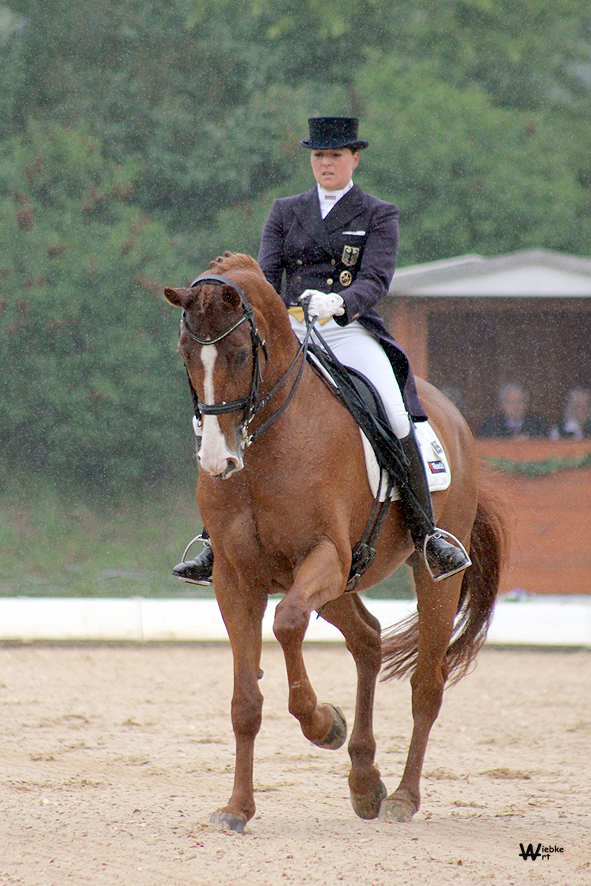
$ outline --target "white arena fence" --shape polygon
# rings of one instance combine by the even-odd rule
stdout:
[[[216,601],[211,599],[95,598],[61,598],[20,597],[16,598],[0,598],[0,642],[218,642],[227,640],[227,635]],[[502,600],[497,604],[486,644],[493,646],[530,646],[591,648],[591,597],[536,596],[516,601]],[[363,599],[368,609],[375,614],[384,629],[396,623],[417,609],[414,601]],[[343,641],[340,633],[325,621],[312,615],[306,638],[307,642],[326,642]],[[272,627],[275,608],[279,600],[271,597],[264,620],[263,631],[265,641],[273,639]]]

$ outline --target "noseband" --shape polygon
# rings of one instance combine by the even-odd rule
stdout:
[[[306,357],[310,328],[291,365],[279,381],[263,399],[259,400],[259,387],[262,380],[262,374],[260,362],[260,349],[268,362],[269,356],[267,346],[258,329],[254,317],[254,312],[241,288],[228,278],[218,275],[204,275],[195,279],[191,284],[191,288],[204,283],[222,286],[230,286],[240,298],[244,313],[224,331],[215,337],[207,339],[200,338],[188,327],[185,309],[182,315],[182,325],[191,339],[201,345],[214,345],[232,333],[244,322],[248,322],[250,328],[253,364],[250,389],[247,396],[240,399],[213,404],[206,404],[201,402],[191,386],[198,411],[202,415],[220,415],[238,411],[244,411],[244,415],[238,431],[247,446],[274,421],[289,404],[301,377]],[[292,389],[280,409],[252,434],[248,435],[248,428],[253,419],[266,405],[291,372],[300,355],[304,356]]]

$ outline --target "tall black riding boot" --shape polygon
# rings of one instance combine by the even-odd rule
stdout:
[[[403,451],[409,462],[407,473],[408,486],[400,489],[402,509],[417,551],[424,556],[428,568],[434,580],[439,581],[466,569],[472,562],[460,542],[450,533],[435,527],[431,498],[423,461],[412,423],[408,437],[400,439]]]
[[[172,571],[175,576],[187,582],[204,586],[212,586],[212,581],[213,563],[214,557],[208,534],[204,527],[202,534],[193,539],[185,550],[185,556],[193,543],[198,540],[203,542],[204,548],[200,555],[196,559],[186,561],[183,556],[183,561],[175,566]]]

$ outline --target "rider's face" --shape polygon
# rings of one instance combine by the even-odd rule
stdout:
[[[347,148],[332,150],[312,150],[311,155],[311,163],[314,176],[316,181],[320,186],[329,191],[341,190],[349,184],[354,170],[357,166],[359,161],[359,152],[353,152]]]

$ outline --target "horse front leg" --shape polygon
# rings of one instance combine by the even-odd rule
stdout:
[[[382,800],[387,796],[387,790],[381,779],[379,770],[375,765],[376,744],[373,731],[373,713],[376,683],[381,666],[381,628],[379,622],[366,608],[356,594],[346,594],[328,605],[322,614],[325,619],[339,629],[344,636],[347,648],[354,659],[357,671],[357,691],[354,723],[348,747],[351,763],[349,783],[352,806],[356,814],[363,819],[374,819],[378,817]]]
[[[277,607],[274,622],[274,633],[284,652],[289,688],[289,711],[299,722],[304,736],[315,745],[329,749],[336,749],[342,746],[346,738],[346,723],[341,711],[335,706],[328,704],[319,704],[306,670],[302,652],[302,647],[311,612],[320,609],[332,599],[336,599],[342,593],[348,568],[346,556],[339,556],[334,545],[327,540],[316,545],[300,566],[297,572],[292,587]]]
[[[446,656],[452,634],[462,578],[461,574],[449,578],[440,584],[434,584],[421,565],[415,569],[415,580],[419,610],[418,653],[416,666],[411,678],[413,730],[403,776],[396,791],[382,802],[379,818],[386,821],[409,822],[420,806],[420,779],[430,731],[439,713],[448,672]]]
[[[236,756],[233,791],[228,804],[211,816],[209,823],[220,829],[243,833],[245,825],[255,814],[253,779],[255,739],[261,727],[263,698],[259,686],[262,645],[262,622],[268,595],[252,596],[236,582],[229,584],[220,580],[218,567],[216,574],[216,595],[227,630],[233,652],[234,676],[231,716],[236,748]]]

